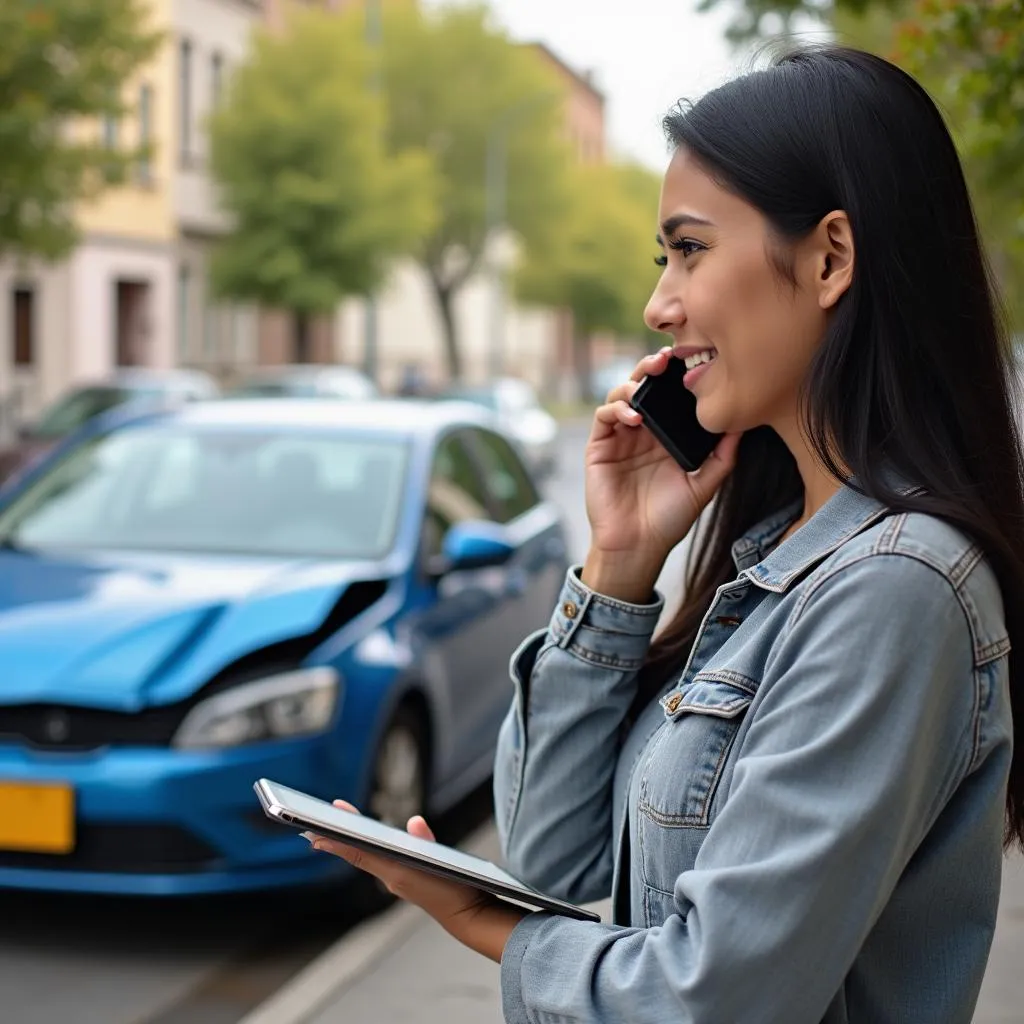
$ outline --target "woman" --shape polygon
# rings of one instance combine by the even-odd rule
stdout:
[[[510,869],[543,891],[581,903],[613,895],[614,924],[592,924],[521,911],[327,843],[435,916],[456,938],[501,962],[506,1021],[968,1023],[977,997],[996,920],[1003,843],[1024,838],[1024,760],[1012,758],[1011,694],[1021,700],[1024,639],[1024,491],[1005,355],[966,188],[952,142],[933,104],[914,80],[877,57],[837,48],[797,52],[713,92],[665,121],[675,151],[664,181],[660,214],[663,273],[645,314],[648,326],[669,336],[672,345],[645,359],[597,412],[585,458],[591,545],[584,566],[571,572],[548,629],[526,640],[512,659],[517,695],[502,731],[495,772],[496,817]],[[713,357],[687,377],[703,427],[726,435],[708,462],[688,476],[669,459],[627,404],[643,375],[663,373],[670,353]],[[703,514],[679,613],[651,644],[662,604],[653,587],[668,554]],[[420,818],[409,829],[430,835]]]

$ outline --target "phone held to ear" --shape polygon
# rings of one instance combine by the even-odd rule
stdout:
[[[706,431],[698,421],[696,411],[696,396],[684,386],[683,381],[686,371],[684,361],[672,355],[663,374],[645,377],[629,404],[642,416],[644,424],[682,468],[690,472],[697,470],[715,448],[722,435]]]

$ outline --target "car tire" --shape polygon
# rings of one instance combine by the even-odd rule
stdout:
[[[404,830],[409,817],[425,814],[428,788],[427,731],[422,717],[411,704],[402,704],[395,712],[384,731],[375,753],[370,792],[363,812],[379,820]],[[361,873],[352,881],[350,891],[353,907],[359,915],[375,912],[393,903],[395,898],[372,876]]]

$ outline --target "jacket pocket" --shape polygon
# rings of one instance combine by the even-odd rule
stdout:
[[[666,719],[650,743],[639,784],[638,844],[645,883],[667,895],[673,892],[677,876],[691,868],[712,819],[712,806],[722,774],[746,713],[756,691],[756,685],[731,672],[727,677],[698,675],[691,683],[667,694],[661,701]]]

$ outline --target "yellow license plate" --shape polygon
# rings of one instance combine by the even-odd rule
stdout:
[[[75,844],[74,790],[66,784],[0,782],[0,849],[14,851],[65,854],[72,852]]]

